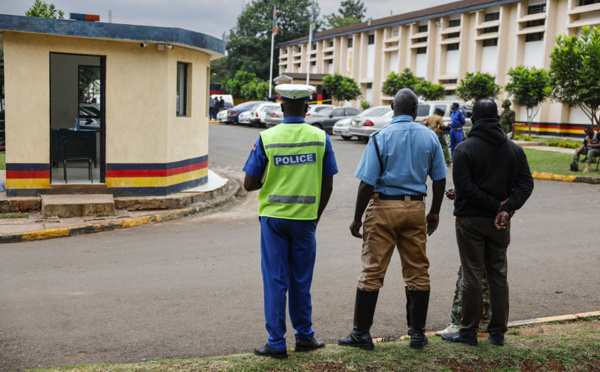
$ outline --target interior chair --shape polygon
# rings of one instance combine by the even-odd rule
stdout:
[[[88,140],[85,136],[71,136],[67,139],[67,135],[63,135],[62,139],[63,149],[63,166],[65,183],[68,183],[67,168],[67,162],[86,162],[88,165],[88,173],[90,182],[93,183],[93,177],[92,173],[93,161],[92,149],[90,149],[90,144]]]

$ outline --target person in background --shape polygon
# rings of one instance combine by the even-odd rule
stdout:
[[[444,131],[447,127],[443,120],[444,110],[439,107],[434,110],[434,114],[429,117],[427,121],[427,126],[435,132],[442,147],[444,158],[446,165],[450,165],[450,156],[449,152],[448,145],[444,136]]]
[[[590,170],[590,166],[595,156],[598,159],[595,161],[600,161],[600,142],[600,136],[599,132],[595,132],[591,127],[587,127],[583,130],[587,136],[583,141],[583,145],[578,148],[575,152],[573,156],[573,163],[571,166],[571,171],[578,171],[578,164],[581,154],[586,155],[585,162],[586,160],[586,166],[583,172],[587,174]]]
[[[456,101],[452,105],[451,121],[450,128],[450,144],[452,156],[452,162],[454,158],[454,150],[458,144],[460,144],[463,140],[463,127],[465,123],[465,115],[459,109],[459,105]]]
[[[502,104],[503,111],[500,117],[500,122],[503,128],[505,134],[510,134],[510,139],[514,139],[515,129],[514,127],[515,123],[515,112],[510,109],[511,104],[511,100],[505,99]]]
[[[307,99],[316,88],[310,85],[292,84],[281,84],[274,89],[283,97],[282,109],[284,116],[282,124],[261,132],[244,167],[245,177],[244,186],[247,191],[259,190],[259,211],[261,230],[261,264],[263,281],[266,327],[269,334],[268,341],[263,347],[253,350],[256,355],[281,359],[288,357],[285,337],[286,329],[286,298],[289,294],[289,312],[292,325],[296,330],[296,352],[307,352],[326,346],[315,338],[312,326],[312,306],[310,289],[312,281],[316,255],[316,230],[318,222],[328,202],[333,186],[333,177],[338,171],[330,139],[325,132],[303,122],[308,108]]]

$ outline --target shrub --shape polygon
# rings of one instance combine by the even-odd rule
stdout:
[[[365,110],[371,107],[371,105],[368,101],[364,100],[362,100],[361,99],[360,104],[363,110]]]
[[[579,143],[562,140],[563,141],[550,141],[548,144],[548,146],[555,147],[568,148],[572,149],[576,149],[581,146]]]

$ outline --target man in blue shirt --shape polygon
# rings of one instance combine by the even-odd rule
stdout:
[[[459,104],[455,101],[452,106],[450,137],[451,147],[451,152],[452,158],[454,154],[454,150],[457,145],[463,141],[463,127],[465,123],[465,116],[463,112],[459,110]]]
[[[428,341],[424,333],[429,299],[430,283],[428,272],[429,263],[426,253],[426,239],[438,228],[439,212],[443,198],[447,171],[441,146],[435,133],[424,126],[414,122],[417,113],[418,99],[411,89],[401,89],[396,95],[391,107],[394,111],[394,117],[390,124],[371,136],[355,175],[360,181],[354,216],[350,229],[352,235],[363,240],[361,257],[363,268],[358,280],[353,330],[350,335],[339,340],[339,345],[359,347],[371,351],[374,347],[370,333],[379,290],[383,285],[384,277],[396,245],[400,255],[407,299],[407,320],[411,337],[410,348],[422,348]],[[425,197],[427,193],[426,181],[428,176],[433,180],[433,201],[429,213],[425,215]],[[362,220],[363,212],[365,216],[364,226]],[[359,233],[362,225],[364,234]]]
[[[259,211],[261,227],[261,265],[263,277],[265,321],[269,337],[266,345],[253,351],[257,355],[278,358],[288,357],[285,337],[286,327],[286,294],[289,294],[289,313],[292,324],[296,331],[296,351],[309,351],[324,347],[324,343],[315,339],[311,316],[312,307],[310,290],[316,254],[316,227],[321,215],[327,204],[332,191],[333,177],[338,171],[330,140],[326,133],[305,123],[304,118],[308,108],[307,99],[315,89],[312,85],[284,84],[274,88],[283,98],[282,108],[284,117],[282,124],[262,132],[251,152],[244,169],[245,174],[244,187],[249,191],[261,189],[259,197],[260,206]]]

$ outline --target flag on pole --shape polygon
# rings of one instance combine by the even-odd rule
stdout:
[[[313,20],[311,25],[312,33],[312,40],[314,40],[316,35],[316,13],[313,9]]]
[[[276,10],[274,10],[273,31],[273,32],[276,36],[278,34],[277,17]]]

